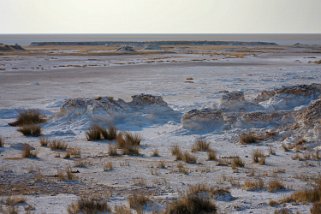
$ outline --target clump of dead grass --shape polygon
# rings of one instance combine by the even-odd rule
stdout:
[[[150,156],[155,157],[160,157],[159,152],[159,151],[160,150],[156,149],[152,151],[152,155]]]
[[[95,198],[90,198],[92,197],[86,198],[88,197],[81,197],[77,202],[73,203],[69,206],[67,210],[69,214],[77,214],[81,213],[88,214],[97,213],[110,212],[111,210],[108,205],[106,200]]]
[[[253,151],[252,155],[252,159],[254,163],[259,163],[261,165],[265,165],[265,162],[266,158],[262,151],[261,151],[258,149],[257,149]]]
[[[128,203],[129,201],[130,208],[135,209],[138,214],[142,214],[143,213],[143,209],[146,204],[150,201],[151,201],[147,196],[140,194],[135,194],[128,197]]]
[[[177,161],[181,160],[187,163],[191,164],[195,164],[197,162],[197,158],[193,155],[186,151],[184,152],[183,153],[178,145],[174,145],[171,149],[171,154],[175,156]]]
[[[27,110],[20,113],[19,114],[15,122],[9,123],[10,126],[24,126],[29,125],[38,124],[46,122],[44,115],[42,115],[39,111],[35,110]]]
[[[88,141],[96,141],[101,140],[105,137],[102,136],[106,135],[105,133],[106,131],[101,127],[97,125],[93,125],[93,127],[92,125],[86,133],[86,136]]]
[[[114,214],[131,214],[131,212],[130,208],[129,208],[125,206],[115,206],[114,209]]]
[[[176,201],[173,202],[168,205],[165,212],[167,214],[178,214],[182,213],[186,214],[205,213],[210,213],[214,214],[217,213],[217,208],[214,202],[207,196],[203,194],[199,194],[199,193],[204,191],[208,191],[208,187],[203,188],[203,186],[200,186],[196,187],[192,187],[183,195]]]
[[[243,168],[245,165],[244,161],[238,156],[236,157],[234,157],[231,162],[231,165],[232,169]]]
[[[76,147],[72,148],[68,148],[67,151],[67,152],[65,156],[65,159],[74,158],[81,158],[81,152],[80,148]]]
[[[210,148],[210,142],[208,142],[202,139],[197,140],[194,144],[193,143],[192,150],[190,151],[195,152],[199,152],[199,151],[203,152],[207,152]]]
[[[41,127],[38,125],[24,125],[22,126],[18,129],[16,130],[20,132],[25,136],[37,137],[41,136],[42,130],[41,132]]]
[[[138,155],[140,154],[139,150],[141,141],[142,139],[141,135],[137,134],[135,134],[128,132],[124,132],[126,133],[119,133],[117,136],[117,140],[116,138],[118,148],[123,150],[123,154],[128,155]]]
[[[112,171],[113,170],[113,166],[112,162],[108,162],[104,164],[104,171]]]
[[[187,175],[191,172],[190,171],[183,163],[178,163],[177,166],[178,172],[183,174]]]
[[[4,141],[2,137],[0,135],[0,147],[4,147]]]
[[[213,149],[209,149],[207,152],[208,157],[208,161],[216,161],[217,159],[217,152]]]
[[[66,181],[72,181],[77,179],[77,176],[75,175],[74,174],[72,171],[71,167],[66,167],[65,170],[58,170],[56,177],[57,177],[61,180]]]
[[[52,150],[60,150],[64,151],[66,150],[68,146],[64,141],[60,140],[53,140],[48,143],[48,147]]]
[[[276,192],[281,190],[285,190],[286,188],[285,186],[281,181],[277,180],[273,180],[269,182],[267,186],[267,190],[270,192]]]
[[[254,180],[245,180],[243,184],[243,189],[247,191],[255,191],[262,190],[264,187],[264,183],[262,179],[258,179]]]
[[[24,144],[24,146],[22,152],[22,157],[25,158],[37,158],[37,154],[36,151],[33,151],[31,146],[28,144]]]
[[[111,143],[108,147],[108,155],[111,156],[119,156],[118,152],[117,151],[117,147],[115,145],[111,145]]]

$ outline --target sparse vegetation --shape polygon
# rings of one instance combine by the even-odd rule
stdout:
[[[118,156],[119,154],[117,152],[117,147],[113,145],[109,145],[108,150],[108,155],[111,156]]]
[[[113,166],[112,162],[108,162],[104,164],[104,171],[109,171],[113,170]]]
[[[320,214],[321,212],[321,201],[319,202],[317,202],[313,203],[313,205],[310,211],[311,213],[312,214]],[[321,63],[321,60],[320,61]]]
[[[192,187],[190,188],[194,188],[189,190],[175,202],[169,204],[166,209],[165,213],[168,214],[186,214],[205,213],[209,213],[213,214],[217,213],[217,208],[214,202],[205,194],[199,194],[199,193],[204,191],[208,191],[208,189],[207,188],[203,189],[203,188],[204,187],[201,186],[197,187]]]
[[[243,185],[243,189],[249,191],[253,191],[262,190],[264,187],[264,183],[262,179],[259,179],[255,180],[246,180]]]
[[[37,156],[36,151],[33,151],[31,146],[28,144],[24,144],[24,146],[22,152],[22,157],[25,158],[37,158]]]
[[[125,206],[115,206],[114,210],[114,214],[131,214],[131,212],[129,208]]]
[[[71,167],[66,167],[64,171],[62,170],[58,170],[56,177],[57,177],[61,180],[66,181],[70,180],[68,181],[76,180],[77,178],[72,171]]]
[[[262,151],[261,151],[257,149],[258,150],[254,150],[252,154],[252,159],[254,163],[259,163],[261,165],[265,165],[265,160],[266,158]]]
[[[93,125],[93,127],[92,125],[86,133],[86,136],[88,141],[95,141],[102,140],[104,138],[104,134],[106,136],[107,134],[105,130],[99,126],[97,125]]]
[[[4,141],[2,137],[0,135],[0,147],[4,147]]]
[[[48,144],[49,148],[52,150],[60,150],[64,151],[66,150],[68,146],[64,141],[60,140],[52,140],[54,141],[50,141]]]
[[[21,132],[24,136],[39,137],[41,134],[42,133],[41,128],[39,125],[24,125],[17,130],[17,131]]]
[[[49,143],[49,140],[47,138],[41,137],[40,140],[40,145],[43,147],[47,147]]]
[[[15,122],[9,123],[10,126],[21,126],[32,125],[41,123],[46,122],[46,120],[45,118],[39,111],[35,110],[27,110],[25,111],[20,113],[17,118]]]
[[[187,175],[191,172],[190,171],[188,168],[187,169],[183,163],[179,163],[177,164],[178,172],[186,175]]]
[[[276,192],[281,190],[285,190],[286,189],[284,185],[281,181],[275,180],[273,180],[269,182],[267,188],[268,191],[271,192]]]
[[[110,212],[111,210],[108,205],[106,201],[102,199],[92,198],[82,197],[75,203],[73,203],[69,206],[67,210],[69,214],[81,214],[79,213],[89,214],[105,212],[107,211]]]
[[[208,155],[208,160],[211,161],[216,161],[217,159],[217,154],[215,150],[211,149],[210,150],[209,149],[207,153]]]
[[[144,195],[140,194],[136,194],[132,195],[128,197],[128,201],[130,206],[130,208],[135,209],[138,214],[142,214],[143,213],[143,209],[146,204],[150,201],[150,199]]]
[[[80,148],[76,148],[77,147],[73,148],[68,148],[67,151],[65,158],[67,159],[72,158],[81,158],[81,152]]]
[[[248,132],[250,133],[242,133],[240,136],[240,143],[243,144],[251,144],[258,143],[261,139],[257,134],[253,132]]]
[[[127,132],[123,133],[119,133],[117,136],[117,145],[119,149],[122,149],[124,154],[127,155],[139,155],[139,149],[142,138],[139,134],[134,134]]]
[[[192,148],[192,152],[199,152],[197,151],[207,152],[210,148],[210,143],[202,139],[197,140],[193,145]]]
[[[109,127],[106,131],[102,131],[102,135],[104,139],[108,140],[112,141],[110,140],[115,140],[117,137],[118,132],[116,127],[113,126]]]
[[[236,157],[232,159],[231,164],[232,169],[236,169],[240,167],[241,168],[245,166],[244,162],[243,161],[240,157]]]
[[[188,152],[186,151],[183,153],[178,145],[174,145],[171,150],[172,155],[174,155],[175,156],[177,161],[181,160],[187,163],[191,164],[195,164],[197,160],[197,158]]]
[[[288,197],[281,199],[280,203],[287,203],[291,202],[302,203],[306,203],[311,202],[309,203],[319,202],[321,199],[321,178],[320,178],[318,179],[317,179],[313,187],[314,188],[308,188],[301,190],[295,192]]]
[[[175,146],[172,146],[171,150],[171,154],[174,156],[176,156],[176,160],[183,160],[181,159],[182,157],[182,152],[179,146],[177,145],[173,145]]]
[[[153,151],[151,156],[154,157],[160,157],[159,152],[159,151],[160,150],[157,149],[153,150]]]

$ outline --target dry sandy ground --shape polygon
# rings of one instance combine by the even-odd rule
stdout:
[[[73,124],[61,126],[43,126],[43,134],[50,139],[60,139],[66,142],[70,148],[80,148],[81,158],[64,159],[65,152],[54,151],[40,146],[38,137],[26,137],[7,124],[13,122],[21,109],[39,109],[49,117],[59,112],[65,99],[81,97],[92,98],[102,96],[110,96],[130,101],[132,95],[144,93],[161,96],[170,107],[182,115],[190,110],[218,106],[224,91],[242,91],[247,99],[252,99],[262,91],[293,85],[319,83],[321,79],[321,65],[309,62],[321,60],[321,48],[267,47],[170,47],[165,50],[169,53],[157,53],[118,55],[90,54],[92,49],[79,48],[82,54],[73,54],[75,47],[50,54],[50,50],[61,50],[58,46],[39,50],[32,48],[26,53],[3,53],[0,57],[0,135],[5,141],[4,147],[0,149],[0,194],[3,210],[7,209],[6,200],[7,196],[23,197],[26,201],[15,206],[19,213],[29,209],[31,213],[67,213],[67,207],[80,196],[97,195],[106,199],[110,207],[121,204],[128,206],[127,197],[135,193],[142,193],[149,196],[153,202],[144,208],[144,213],[162,212],[167,204],[176,198],[191,185],[204,183],[217,188],[227,189],[233,197],[223,196],[215,200],[220,213],[271,213],[284,207],[288,208],[291,212],[310,213],[311,203],[303,204],[287,203],[273,207],[269,205],[270,200],[278,200],[290,195],[295,191],[309,186],[314,178],[321,175],[320,161],[303,161],[293,160],[294,152],[284,152],[280,140],[251,145],[241,145],[237,139],[238,134],[247,130],[242,129],[214,132],[191,132],[183,128],[181,122],[176,120],[154,124],[149,124],[136,128],[123,124],[118,127],[121,131],[130,131],[139,134],[143,137],[141,151],[142,156],[126,156],[112,157],[108,155],[109,141],[90,142],[85,139],[86,126],[77,127]],[[178,171],[177,165],[182,161],[176,161],[170,150],[172,146],[177,144],[185,151],[190,151],[193,144],[200,137],[205,138],[220,158],[239,156],[245,163],[245,167],[234,169],[229,166],[219,166],[218,161],[207,161],[207,152],[193,153],[197,158],[197,164],[183,164],[189,173],[185,174]],[[257,191],[248,191],[243,188],[244,181],[262,179],[266,184],[276,179],[281,181],[287,189],[271,193],[264,188]],[[277,155],[269,155],[264,166],[253,163],[251,157],[252,151],[258,148],[268,155],[271,148],[275,151]],[[36,148],[38,159],[21,158],[22,143],[27,143]],[[69,166],[77,178],[73,181],[62,181],[54,175]],[[108,162],[112,162],[113,170],[104,172],[104,165]],[[160,157],[150,157],[155,149],[159,150]],[[85,163],[86,167],[76,167],[79,162]],[[165,164],[165,168],[158,168],[161,161]],[[99,51],[99,47],[95,47],[95,52]],[[105,47],[103,51],[111,51]]]

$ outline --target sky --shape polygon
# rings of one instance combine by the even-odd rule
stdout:
[[[45,34],[54,33],[127,33],[131,34],[140,33],[240,33],[321,33],[321,0],[0,0],[0,34],[31,33],[41,33]]]

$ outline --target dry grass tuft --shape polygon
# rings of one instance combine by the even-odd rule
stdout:
[[[4,147],[4,141],[2,137],[0,135],[0,147]]]
[[[32,151],[32,147],[28,144],[24,144],[24,146],[22,152],[22,157],[25,158],[37,158],[37,156],[36,151]]]
[[[108,128],[107,131],[102,131],[102,135],[104,139],[108,140],[112,141],[110,140],[115,140],[117,137],[118,132],[116,127],[112,126]]]
[[[236,157],[232,159],[231,164],[232,169],[236,169],[240,167],[241,168],[243,168],[245,165],[243,161],[240,157]]]
[[[211,161],[216,161],[217,159],[217,152],[215,150],[211,149],[210,149],[207,151],[208,159],[206,160]]]
[[[88,141],[96,141],[101,140],[105,137],[103,136],[108,134],[106,132],[104,129],[97,125],[93,125],[93,127],[92,125],[86,133],[86,136]]]
[[[250,133],[242,133],[240,136],[240,143],[243,144],[251,144],[258,143],[261,139],[257,134],[253,132],[248,132]]]
[[[171,150],[171,154],[174,156],[176,156],[176,160],[183,160],[181,159],[182,157],[182,152],[179,146],[177,145],[173,145],[175,146],[172,146]]]
[[[159,152],[159,151],[160,150],[157,149],[153,150],[153,151],[151,156],[154,157],[160,157]]]
[[[178,172],[186,175],[187,175],[191,172],[190,171],[187,167],[186,168],[184,164],[180,163],[177,164]]]
[[[197,140],[193,145],[192,148],[192,152],[196,152],[200,151],[205,152],[209,151],[210,147],[210,142],[208,142],[202,139]]]
[[[302,203],[309,203],[319,202],[321,199],[321,178],[317,179],[313,187],[314,188],[308,188],[301,190],[295,192],[288,197],[284,198],[280,200],[280,203],[287,203],[291,202]]]
[[[142,214],[143,213],[143,209],[146,204],[150,201],[150,199],[144,195],[140,194],[136,194],[132,195],[128,197],[128,201],[130,206],[130,208],[135,209],[138,214]]]
[[[317,202],[313,203],[313,205],[311,209],[310,210],[311,214],[320,214],[321,212],[321,201],[319,202]],[[321,63],[321,60],[320,61]]]
[[[117,136],[117,144],[118,148],[123,150],[123,154],[128,155],[139,155],[139,149],[142,138],[141,135],[137,134],[134,134],[127,132],[123,133],[119,133]]]
[[[60,140],[54,140],[52,141],[48,144],[48,145],[51,150],[60,150],[64,151],[66,150],[68,146],[67,145],[64,141]]]
[[[213,214],[217,213],[217,208],[213,201],[212,202],[208,195],[204,194],[199,194],[201,193],[210,191],[208,187],[204,185],[196,185],[198,186],[190,187],[190,188],[187,192],[176,201],[168,205],[165,212],[167,214],[179,214],[183,213],[186,214],[205,213],[209,213]]]
[[[275,210],[274,214],[292,214],[292,211],[290,209],[286,208],[280,208],[282,209]]]
[[[22,197],[16,196],[12,196],[8,197],[6,201],[6,205],[10,206],[14,206],[18,204],[21,204],[26,202],[26,199]]]
[[[80,148],[76,147],[74,148],[68,148],[67,151],[65,158],[65,159],[74,158],[81,158],[81,152]]]
[[[15,122],[9,123],[10,126],[21,126],[37,124],[41,123],[46,122],[46,120],[45,118],[39,111],[35,110],[27,110],[25,111],[20,113],[17,118]]]
[[[254,150],[252,154],[252,159],[254,163],[259,163],[261,165],[265,165],[265,160],[266,158],[262,151],[261,151],[257,149],[258,150]]]
[[[77,179],[77,178],[72,171],[71,167],[66,167],[64,171],[62,170],[58,170],[56,177],[57,177],[61,180],[66,181],[72,181]]]
[[[113,166],[112,162],[108,162],[104,164],[104,171],[109,171],[113,170]]]
[[[282,182],[277,180],[273,180],[269,182],[267,188],[268,191],[271,192],[276,192],[281,190],[285,190],[286,188]]]
[[[117,147],[114,145],[109,145],[108,150],[108,155],[111,156],[118,156],[119,154],[117,152]]]
[[[264,183],[262,179],[258,179],[254,181],[250,180],[246,180],[243,185],[243,189],[247,191],[253,191],[262,190],[264,187]]]
[[[184,152],[181,159],[185,162],[191,164],[196,164],[197,160],[197,158],[188,152],[186,152],[188,151]]]
[[[101,199],[82,197],[76,203],[72,203],[68,208],[67,210],[69,214],[77,214],[81,213],[88,214],[97,213],[110,212],[111,210],[105,200]]]
[[[41,137],[39,142],[42,147],[47,147],[50,141],[47,139],[49,138]]]
[[[41,132],[41,127],[37,125],[24,125],[21,127],[16,131],[22,132],[21,133],[25,136],[39,137],[41,135],[42,131]]]
[[[114,209],[114,214],[131,214],[131,212],[130,208],[129,208],[125,206],[115,206]]]

